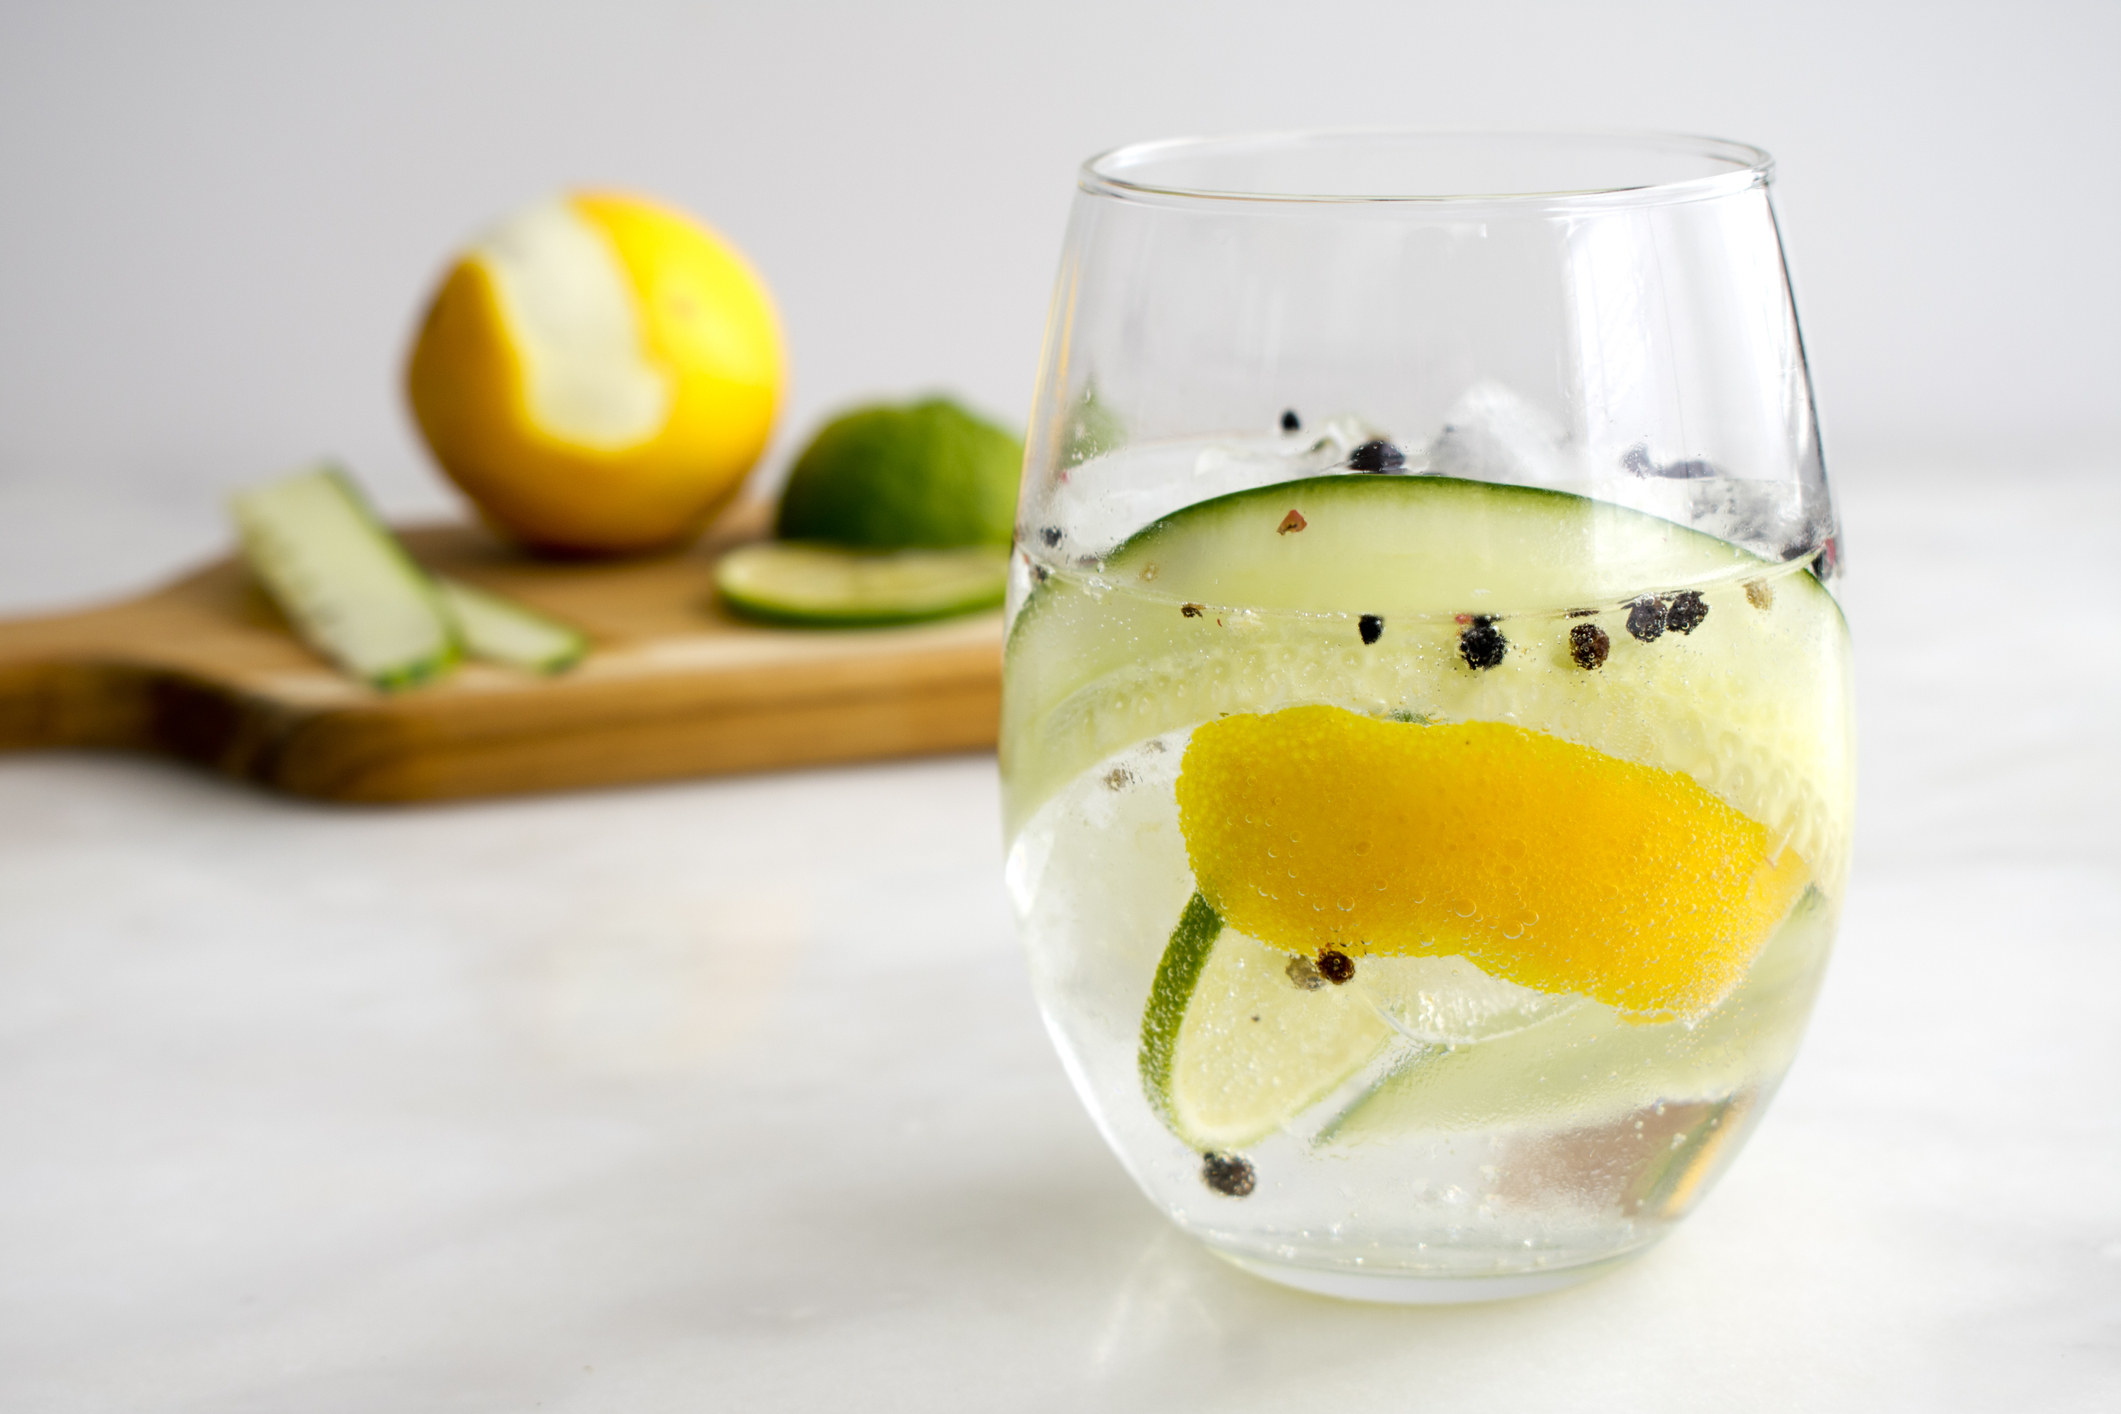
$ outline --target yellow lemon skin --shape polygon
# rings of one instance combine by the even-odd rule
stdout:
[[[427,311],[407,364],[406,386],[414,417],[441,467],[497,528],[535,549],[578,555],[641,552],[673,546],[693,537],[732,497],[767,443],[785,384],[785,356],[777,315],[763,282],[735,249],[688,217],[638,196],[586,192],[567,197],[564,207],[599,240],[618,277],[608,283],[631,308],[604,313],[630,322],[639,350],[627,350],[635,382],[649,384],[649,423],[619,438],[587,436],[540,410],[533,374],[539,351],[508,290],[509,270],[488,251],[474,249],[449,270]]]
[[[1461,954],[1493,976],[1540,991],[1588,995],[1640,1020],[1699,1017],[1730,993],[1809,880],[1809,869],[1793,849],[1777,849],[1765,829],[1682,774],[1638,765],[1540,733],[1489,721],[1432,725],[1386,721],[1323,705],[1223,717],[1194,730],[1176,783],[1181,828],[1200,892],[1220,916],[1240,931],[1293,952]]]

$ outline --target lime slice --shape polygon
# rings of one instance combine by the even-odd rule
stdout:
[[[386,691],[411,686],[442,675],[458,658],[459,643],[432,581],[375,514],[351,480],[335,467],[321,466],[235,495],[230,504],[250,567],[305,641],[348,673]]]
[[[1001,742],[1008,828],[1013,832],[1065,783],[1136,741],[1234,713],[1265,712],[1324,699],[1373,715],[1453,722],[1504,722],[1648,767],[1685,774],[1798,852],[1832,893],[1846,854],[1853,792],[1846,630],[1834,601],[1815,579],[1669,521],[1570,494],[1429,476],[1322,476],[1229,495],[1179,510],[1123,543],[1092,573],[1056,568],[1032,594],[1010,629]],[[1629,629],[1635,599],[1689,595],[1685,626],[1645,639]],[[1578,637],[1595,629],[1608,651],[1586,668]]]
[[[1159,963],[1142,1023],[1138,1068],[1151,1106],[1176,1136],[1202,1151],[1238,1149],[1291,1122],[1382,1061],[1356,1105],[1428,1056],[1515,1033],[1584,1008],[1582,999],[1533,992],[1487,976],[1459,957],[1364,958],[1346,982],[1330,983],[1309,958],[1271,947],[1227,926],[1199,893],[1189,901]]]
[[[725,554],[716,567],[715,585],[729,606],[748,616],[777,622],[850,626],[901,623],[944,617],[1000,605],[1005,593],[1008,551],[997,547],[872,552],[808,543],[768,542],[740,547]]]
[[[473,657],[535,672],[555,674],[574,666],[588,652],[588,638],[578,630],[501,595],[440,575],[434,577],[444,607]]]
[[[1319,1101],[1363,1068],[1394,1033],[1365,997],[1312,975],[1310,987],[1291,979],[1292,956],[1228,929],[1198,893],[1187,905],[1159,964],[1143,1019],[1139,1063],[1147,1097],[1170,1129],[1189,1145],[1206,1152],[1250,1145]]]

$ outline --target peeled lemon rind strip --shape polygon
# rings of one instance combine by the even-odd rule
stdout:
[[[1425,725],[1384,722],[1329,705],[1310,704],[1265,714],[1235,714],[1201,726],[1189,741],[1177,787],[1181,829],[1200,895],[1232,926],[1286,950],[1413,955],[1460,952],[1486,973],[1537,992],[1586,994],[1640,1021],[1699,1017],[1731,993],[1809,881],[1809,866],[1793,850],[1768,858],[1766,829],[1680,773],[1645,766],[1499,722]]]

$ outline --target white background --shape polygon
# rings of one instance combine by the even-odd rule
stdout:
[[[1693,128],[1761,142],[1782,159],[1781,205],[1856,571],[1849,583],[1864,730],[1858,848],[1843,937],[1804,1052],[1753,1144],[1704,1208],[1644,1262],[1572,1293],[1484,1308],[1412,1313],[1306,1299],[1223,1269],[1140,1201],[1067,1088],[1007,936],[992,760],[970,757],[395,812],[339,810],[266,796],[171,764],[77,753],[0,758],[0,1408],[30,1411],[968,1409],[2085,1411],[2121,1408],[2121,950],[2121,757],[2119,183],[2121,5],[1508,4],[689,6],[396,3],[122,8],[0,0],[0,613],[144,585],[224,542],[220,492],[321,453],[343,454],[398,513],[448,509],[395,394],[406,333],[448,250],[497,214],[565,182],[637,185],[703,213],[752,254],[783,303],[797,380],[770,473],[815,415],[851,397],[941,386],[1023,416],[1076,161],[1104,145],[1189,131],[1372,122]]]
[[[1413,3],[697,4],[361,3],[341,6],[9,3],[0,9],[0,541],[9,556],[0,602],[26,608],[116,588],[87,561],[136,565],[142,583],[220,542],[219,492],[323,453],[347,457],[393,512],[428,512],[452,503],[409,429],[396,384],[407,333],[448,252],[496,216],[565,183],[635,186],[694,210],[741,244],[777,291],[793,351],[793,398],[766,475],[819,413],[854,397],[948,387],[1010,419],[1025,416],[1075,164],[1110,144],[1177,133],[1360,123],[1658,128],[1708,132],[1766,145],[1781,161],[1780,197],[1832,467],[2008,456],[2035,475],[2044,457],[2112,445],[2121,429],[2121,184],[2113,179],[2121,120],[2121,7],[2110,3],[1950,4]]]

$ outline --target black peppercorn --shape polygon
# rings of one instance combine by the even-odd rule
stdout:
[[[1676,594],[1670,602],[1666,617],[1666,626],[1672,631],[1682,634],[1690,634],[1707,617],[1709,607],[1702,595],[1692,590]]]
[[[1280,427],[1285,432],[1295,432],[1301,429],[1301,421],[1295,409],[1288,409],[1283,412],[1280,419]]]
[[[1494,618],[1486,615],[1474,615],[1460,636],[1459,649],[1461,655],[1469,667],[1478,670],[1492,669],[1500,664],[1506,656],[1508,645],[1506,637],[1496,628]]]
[[[1361,615],[1358,622],[1359,633],[1362,641],[1365,645],[1375,644],[1380,639],[1384,624],[1381,616],[1372,614]]]
[[[1320,974],[1335,985],[1343,984],[1352,979],[1355,973],[1355,962],[1347,955],[1332,948],[1321,952],[1315,965]]]
[[[1051,547],[1057,546],[1063,536],[1060,528],[1049,526],[1041,529],[1040,536],[1046,546]]]
[[[1645,643],[1653,641],[1662,635],[1667,625],[1668,602],[1662,599],[1646,597],[1635,601],[1629,606],[1627,626],[1631,636]]]
[[[1604,665],[1610,650],[1610,636],[1596,624],[1580,623],[1571,628],[1569,636],[1571,657],[1578,666],[1586,670],[1594,670]]]
[[[1370,473],[1396,470],[1404,466],[1404,454],[1395,446],[1383,440],[1371,440],[1357,446],[1350,455],[1348,465],[1353,471]]]
[[[1203,1155],[1202,1178],[1205,1184],[1216,1192],[1232,1197],[1243,1198],[1253,1192],[1256,1185],[1256,1175],[1252,1164],[1240,1154],[1212,1151]]]

